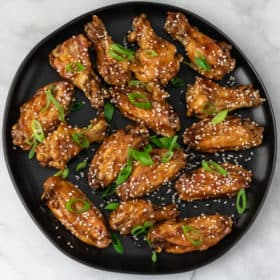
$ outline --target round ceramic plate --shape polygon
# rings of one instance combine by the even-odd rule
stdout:
[[[59,28],[36,45],[24,60],[15,77],[10,90],[6,106],[3,130],[4,150],[8,168],[16,189],[27,210],[40,228],[53,244],[67,255],[87,265],[106,270],[135,273],[171,273],[191,270],[210,262],[221,256],[234,245],[247,230],[257,216],[266,195],[272,176],[274,168],[276,151],[276,136],[275,123],[269,97],[259,77],[246,57],[230,39],[206,20],[186,10],[161,4],[135,2],[114,5],[93,11],[79,17]],[[97,14],[104,22],[109,33],[115,42],[122,43],[131,25],[133,18],[141,13],[146,13],[157,34],[170,41],[172,40],[163,28],[168,10],[183,12],[188,18],[191,24],[198,27],[201,31],[218,40],[228,42],[233,45],[232,56],[238,61],[235,71],[220,82],[223,85],[253,84],[255,88],[259,88],[261,96],[267,100],[263,105],[253,109],[243,109],[233,113],[245,117],[249,117],[264,127],[264,136],[263,143],[260,147],[246,151],[209,155],[191,152],[185,147],[188,157],[187,170],[199,165],[202,158],[208,157],[217,161],[224,159],[242,164],[246,168],[252,170],[254,177],[251,185],[247,192],[248,202],[248,209],[242,216],[238,215],[235,208],[235,198],[214,199],[182,204],[173,190],[167,192],[168,186],[164,186],[157,192],[148,197],[155,203],[160,204],[175,201],[178,205],[182,217],[198,216],[202,213],[209,214],[219,213],[231,216],[234,221],[233,232],[215,246],[206,251],[189,253],[180,255],[160,254],[156,263],[151,263],[151,249],[143,242],[137,242],[130,237],[121,238],[125,251],[123,255],[117,255],[112,246],[102,250],[84,244],[69,233],[54,217],[40,199],[43,182],[56,171],[50,168],[42,168],[35,159],[29,161],[27,153],[13,147],[11,136],[11,128],[19,116],[20,106],[30,98],[38,88],[55,81],[62,80],[50,66],[48,60],[48,54],[58,44],[73,35],[83,32],[84,25],[90,21],[93,14]],[[185,65],[182,64],[179,76],[186,81],[185,86],[179,89],[168,85],[167,90],[170,94],[168,101],[172,104],[180,117],[182,125],[181,135],[185,128],[191,125],[196,119],[186,117],[186,110],[184,102],[184,95],[188,83],[194,83],[196,73]],[[93,192],[88,186],[86,178],[87,170],[82,175],[75,172],[75,165],[87,157],[91,159],[98,145],[92,145],[88,150],[84,151],[68,165],[71,171],[68,179],[79,186],[107,217],[109,213],[102,208],[107,202],[102,200],[100,191]],[[78,100],[82,100],[86,103],[82,110],[71,114],[68,119],[71,124],[86,125],[96,115],[96,111],[90,107],[82,92],[76,89]],[[129,121],[123,117],[116,111],[111,127],[110,133],[125,126]],[[180,53],[184,54],[183,48],[174,41]],[[92,59],[94,63],[94,53]]]

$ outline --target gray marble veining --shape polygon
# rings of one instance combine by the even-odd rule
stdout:
[[[279,236],[280,228],[280,200],[278,164],[270,191],[262,211],[249,231],[239,243],[221,258],[207,266],[192,272],[165,276],[148,276],[126,275],[101,271],[90,268],[73,261],[54,248],[38,229],[27,214],[15,192],[1,156],[0,165],[1,190],[0,241],[0,263],[1,279],[11,279],[15,280],[32,279],[102,279],[168,279],[201,280],[244,279],[248,280],[279,279],[280,265],[280,240]],[[279,96],[280,82],[279,76],[280,62],[280,38],[279,34],[280,22],[279,12],[280,4],[279,0],[220,0],[212,1],[206,0],[194,1],[172,0],[174,1],[161,1],[186,8],[204,17],[221,29],[238,44],[247,55],[260,75],[270,94],[277,121],[280,116],[280,100]],[[0,74],[0,120],[2,124],[4,107],[9,87],[16,70],[23,58],[36,43],[62,24],[81,14],[99,7],[121,1],[84,0],[80,1],[66,0],[1,0],[0,7]],[[0,149],[2,155],[2,142]],[[279,131],[279,121],[277,125]]]

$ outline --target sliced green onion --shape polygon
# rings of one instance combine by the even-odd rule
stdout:
[[[174,77],[171,81],[171,84],[175,87],[177,88],[182,87],[185,85],[185,81],[182,79],[178,77]]]
[[[69,173],[70,173],[69,168],[64,168],[66,169],[60,170],[53,175],[54,176],[58,176],[64,179],[66,179],[68,177]]]
[[[147,166],[153,165],[153,161],[152,158],[149,153],[144,151],[140,151],[130,148],[130,153],[133,158],[141,163],[142,165]]]
[[[154,251],[152,251],[152,254],[151,259],[153,263],[156,263],[157,261],[157,253]]]
[[[65,67],[66,72],[69,73],[78,73],[84,71],[86,68],[82,63],[78,62],[74,62],[72,63],[68,63]]]
[[[77,164],[76,169],[77,172],[87,167],[88,163],[87,160],[85,160]]]
[[[214,124],[218,124],[224,121],[228,114],[228,110],[224,110],[219,112],[212,118],[211,123]]]
[[[224,169],[221,165],[211,160],[207,161],[203,160],[202,163],[202,167],[205,171],[210,172],[217,172],[222,175],[227,177],[228,171]]]
[[[128,83],[129,86],[142,86],[142,85],[146,87],[146,83],[143,82],[138,80],[130,80]]]
[[[195,65],[189,61],[188,62],[185,58],[183,61],[183,63],[193,69],[195,68]]]
[[[170,144],[169,148],[167,149],[172,150],[175,148],[175,147],[177,143],[178,137],[176,134],[175,136],[173,136],[171,141]]]
[[[112,210],[116,210],[119,206],[119,203],[115,202],[111,202],[113,203],[109,203],[104,209],[114,211]]]
[[[216,107],[214,103],[212,102],[206,102],[203,107],[202,111],[206,114],[209,115],[213,115],[216,111]]]
[[[114,104],[113,106],[110,102],[106,102],[104,106],[104,115],[106,120],[110,122],[112,121],[110,120],[112,120],[115,109]]]
[[[67,210],[72,213],[78,213],[78,214],[88,211],[90,208],[90,203],[87,201],[82,199],[76,198],[70,198],[66,203],[65,205]],[[84,204],[82,208],[80,209],[73,209],[73,205],[78,202],[82,202]]]
[[[173,151],[167,151],[162,157],[161,159],[162,163],[166,163],[169,162],[172,157],[173,157],[174,153]]]
[[[201,70],[206,71],[211,71],[211,67],[207,61],[206,57],[201,53],[199,52],[197,52],[197,57],[194,58],[194,61],[195,63]]]
[[[129,177],[132,171],[132,167],[131,165],[127,165],[123,167],[120,172],[116,180],[116,184],[117,186],[120,185],[126,181]]]
[[[105,198],[109,196],[114,194],[116,191],[116,187],[118,187],[114,184],[106,188],[104,192],[102,194],[102,198]]]
[[[148,98],[148,97],[143,94],[134,92],[128,94],[128,97],[131,103],[135,106],[139,108],[145,109],[147,110],[152,108],[152,105]]]
[[[35,155],[35,150],[38,144],[36,141],[35,141],[30,150],[28,156],[29,159],[33,159]]]
[[[151,144],[147,144],[144,148],[143,151],[147,153],[150,153],[152,150],[153,149]]]
[[[153,144],[160,148],[164,148],[168,149],[170,147],[172,140],[173,142],[173,137],[158,137],[155,135],[150,138],[150,139]],[[176,149],[180,147],[180,145],[179,144],[175,142],[174,147],[174,149]]]
[[[121,242],[117,234],[113,233],[111,233],[111,236],[112,244],[114,248],[117,253],[122,254],[124,253],[124,250]]]
[[[238,192],[236,202],[236,207],[237,211],[239,214],[243,214],[245,212],[247,205],[247,199],[245,189],[242,189]]]
[[[152,58],[157,56],[158,55],[157,52],[152,49],[148,49],[144,50],[144,52],[146,55],[151,57]]]
[[[131,234],[134,236],[138,236],[144,234],[146,231],[144,227],[142,226],[134,226],[131,231]]]
[[[80,102],[78,101],[76,101],[72,103],[70,109],[71,112],[79,111],[84,105],[84,102],[80,101]]]
[[[33,132],[33,136],[36,141],[41,142],[45,139],[45,137],[42,126],[40,122],[38,120],[34,119],[31,124],[31,127]]]
[[[195,246],[201,246],[203,242],[202,235],[200,231],[196,228],[192,226],[184,225],[182,226],[183,232],[188,239],[194,247]],[[195,238],[192,238],[191,234],[193,233],[195,236]]]
[[[120,61],[124,61],[129,60],[127,61],[132,61],[134,58],[135,51],[128,49],[119,44],[112,44],[108,52],[109,56],[110,56],[116,60]]]
[[[72,140],[83,148],[88,148],[90,145],[90,143],[87,137],[82,133],[81,133],[76,132],[72,134]]]
[[[64,108],[55,98],[52,93],[52,89],[50,88],[46,90],[47,102],[47,107],[44,108],[44,110],[47,109],[51,102],[54,105],[58,112],[59,116],[59,120],[63,122],[65,122],[65,117]]]

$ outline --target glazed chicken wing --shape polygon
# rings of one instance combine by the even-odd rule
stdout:
[[[88,148],[91,143],[95,142],[99,142],[103,140],[105,136],[105,133],[107,128],[107,124],[103,116],[99,116],[99,117],[91,121],[90,126],[82,128],[73,127],[62,122],[59,127],[52,133],[41,143],[37,146],[36,151],[36,155],[37,159],[42,166],[48,166],[53,167],[59,169],[64,169],[69,161],[80,153],[84,148]]]
[[[73,86],[67,82],[55,82],[47,85],[37,90],[34,96],[28,101],[21,106],[20,111],[20,116],[16,124],[12,128],[12,132],[13,144],[19,146],[24,150],[28,150],[32,148],[33,136],[32,123],[34,120],[38,121],[41,125],[45,136],[50,132],[54,130],[59,124],[62,119],[57,108],[53,103],[49,103],[47,93],[50,93],[55,99],[63,108],[64,115],[68,113],[70,106],[74,96]]]
[[[49,208],[57,219],[74,235],[80,240],[86,244],[100,248],[105,248],[109,246],[111,242],[109,233],[106,227],[101,213],[85,195],[75,186],[69,182],[58,177],[49,177],[44,184],[44,191],[42,198],[47,204]]]
[[[187,116],[191,116],[194,115],[200,118],[206,118],[220,111],[225,110],[232,111],[240,108],[249,107],[255,107],[263,103],[262,102],[266,101],[260,97],[259,90],[253,89],[252,85],[246,86],[243,85],[233,88],[224,87],[210,80],[197,77],[195,84],[190,86],[187,91],[186,95],[187,111]]]
[[[78,34],[80,35],[74,36],[59,45],[50,53],[49,58],[50,64],[59,74],[63,78],[70,81],[77,87],[83,91],[88,99],[92,107],[99,109],[103,107],[103,97],[101,93],[100,86],[100,81],[97,75],[93,72],[92,66],[89,55],[88,50],[90,46],[90,41],[82,34]]]
[[[147,166],[142,165],[138,162],[135,163],[131,174],[127,181],[126,181],[117,188],[117,195],[121,197],[122,200],[127,200],[143,196],[154,191],[160,187],[164,183],[169,181],[173,179],[181,169],[185,167],[186,163],[186,157],[182,149],[178,149],[174,151],[173,157],[166,163],[162,163],[162,158],[168,150],[166,149],[154,149],[151,154],[153,161],[153,165]]]
[[[116,210],[112,212],[109,219],[110,227],[114,230],[120,231],[121,234],[124,235],[130,234],[133,227],[142,225],[146,222],[154,223],[158,221],[167,220],[175,220],[179,213],[175,205],[170,204],[165,206],[159,207],[154,205],[149,201],[141,200],[134,200],[130,201],[122,202]]]
[[[97,56],[97,69],[99,73],[108,84],[113,85],[122,85],[126,83],[130,80],[131,76],[131,72],[129,69],[130,62],[123,60],[117,60],[108,54],[110,53],[111,47],[114,43],[112,39],[108,34],[102,21],[98,16],[94,15],[91,22],[85,26],[85,31],[88,37],[91,41],[95,49]]]
[[[263,127],[262,127],[249,119],[242,119],[238,117],[227,117],[224,121],[218,124],[213,124],[210,119],[206,119],[199,122],[195,123],[189,128],[184,132],[183,139],[184,144],[188,145],[193,149],[198,151],[212,153],[222,151],[235,150],[235,151],[247,149],[260,145],[262,143],[263,133]]]
[[[108,186],[115,181],[121,169],[123,168],[127,161],[129,147],[137,149],[145,145],[149,140],[149,134],[147,129],[143,127],[127,126],[124,130],[119,130],[105,139],[102,144],[96,152],[93,158],[89,168],[88,179],[89,185],[94,188],[103,188]]]
[[[109,94],[112,98],[112,103],[116,104],[116,105],[123,115],[128,118],[146,126],[154,131],[155,133],[166,136],[173,136],[180,128],[180,120],[178,116],[173,109],[171,105],[168,104],[164,97],[168,94],[165,91],[154,85],[150,85],[149,88],[152,92],[150,92],[146,89],[140,86],[135,86],[117,87],[109,89]],[[149,104],[151,106],[148,108],[139,108],[140,106],[135,105],[131,99],[133,95],[137,97],[135,101],[137,102]]]
[[[235,60],[231,58],[230,50],[232,46],[224,42],[217,43],[216,41],[199,31],[196,27],[191,26],[183,13],[169,12],[165,25],[165,30],[171,35],[173,39],[178,40],[183,45],[191,63],[192,67],[205,77],[210,79],[221,80],[224,76],[232,71],[235,67]]]
[[[134,61],[132,62],[131,69],[134,72],[137,79],[143,82],[155,82],[164,85],[168,83],[178,72],[180,68],[180,63],[183,59],[181,55],[175,53],[177,52],[176,46],[165,40],[157,35],[152,28],[145,14],[143,14],[133,19],[133,31],[128,36],[128,42],[137,42],[140,48],[136,52]]]
[[[225,176],[214,170],[210,172],[201,167],[193,171],[189,174],[182,174],[177,181],[175,185],[175,188],[177,191],[181,200],[190,201],[210,198],[213,197],[221,197],[228,196],[230,197],[236,195],[240,189],[247,188],[252,179],[252,173],[240,166],[228,162],[221,164],[222,168],[228,172]]]
[[[217,244],[222,239],[232,231],[232,221],[230,217],[217,214],[215,215],[202,215],[198,217],[186,218],[178,222],[174,221],[166,221],[156,225],[149,230],[147,238],[150,242],[153,249],[158,253],[163,252],[174,254],[180,254],[195,251],[203,251]]]

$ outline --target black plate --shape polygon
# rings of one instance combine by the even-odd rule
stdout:
[[[96,10],[81,16],[61,27],[39,43],[24,60],[15,77],[10,90],[6,106],[3,130],[3,139],[5,155],[8,168],[16,189],[30,215],[53,244],[69,256],[85,264],[102,269],[114,271],[136,273],[171,273],[191,270],[216,259],[234,245],[247,230],[252,223],[260,209],[266,195],[272,176],[275,164],[276,150],[276,137],[275,122],[269,97],[260,79],[248,60],[229,38],[207,21],[188,11],[168,5],[136,2],[132,3],[119,4]],[[243,116],[250,117],[265,127],[263,145],[255,149],[234,153],[228,153],[210,156],[218,160],[224,158],[238,162],[253,171],[254,179],[248,192],[249,208],[241,218],[236,212],[234,204],[235,199],[228,199],[210,200],[191,203],[179,203],[177,197],[174,192],[166,193],[168,187],[162,187],[159,192],[150,196],[156,204],[164,203],[160,198],[165,196],[165,202],[176,201],[179,205],[182,217],[196,216],[202,213],[213,214],[217,212],[233,216],[234,222],[234,231],[214,247],[204,252],[197,252],[175,256],[168,254],[160,254],[156,265],[151,262],[151,250],[144,244],[142,248],[137,248],[135,241],[128,237],[122,239],[125,250],[124,255],[117,255],[111,247],[101,250],[83,244],[60,225],[48,210],[41,202],[42,185],[46,178],[54,173],[53,169],[40,167],[36,160],[28,160],[27,154],[18,149],[14,149],[10,133],[11,127],[17,120],[20,106],[32,96],[37,88],[60,79],[56,72],[48,64],[48,54],[55,46],[74,34],[82,33],[84,24],[91,20],[91,15],[95,13],[101,17],[114,40],[121,43],[131,25],[133,17],[143,12],[147,13],[154,29],[161,36],[171,41],[171,38],[162,30],[168,10],[179,11],[185,13],[192,24],[197,26],[202,31],[214,38],[227,41],[233,45],[232,55],[237,59],[237,68],[231,76],[235,77],[236,84],[251,83],[260,90],[261,96],[268,100],[263,105],[254,109],[246,109],[236,112]],[[76,184],[99,206],[102,202],[99,192],[93,193],[88,186],[86,178],[77,179],[77,175],[74,170],[77,163],[86,157],[92,158],[93,150],[97,146],[93,145],[88,151],[84,151],[74,160],[70,164],[71,173],[69,180]],[[175,89],[170,86],[166,89],[172,94],[169,100],[180,116],[182,125],[182,131],[195,120],[185,117],[184,95],[185,87],[181,90]],[[70,117],[70,123],[84,125],[97,114],[86,102],[86,106],[79,112],[72,113]],[[196,73],[183,64],[179,76],[189,83],[193,83]],[[188,169],[198,165],[205,155],[188,151]],[[128,122],[117,111],[112,124],[112,129],[121,128]],[[231,84],[233,79],[229,75],[220,84]],[[83,94],[77,90],[77,100],[85,100]],[[182,47],[176,43],[179,51],[183,53]]]

